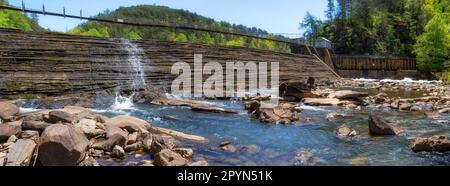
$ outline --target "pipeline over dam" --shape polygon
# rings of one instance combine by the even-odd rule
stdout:
[[[115,38],[103,38],[53,33],[39,33],[0,28],[0,98],[6,98],[24,95],[38,95],[55,96],[69,94],[75,94],[113,89],[117,87],[131,85],[136,79],[136,74],[142,74],[147,86],[169,88],[172,81],[179,75],[171,74],[171,68],[174,63],[182,61],[193,65],[194,59],[194,54],[203,54],[203,64],[212,61],[219,62],[224,66],[225,62],[247,61],[262,62],[279,62],[280,72],[280,82],[291,80],[306,80],[310,76],[315,77],[317,81],[338,79],[338,77],[331,69],[311,55],[294,54],[239,47],[234,47],[151,40],[131,41]],[[136,72],[136,68],[130,67],[130,61],[138,60],[142,73]]]

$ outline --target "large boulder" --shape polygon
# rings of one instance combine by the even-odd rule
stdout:
[[[290,82],[285,82],[280,85],[279,90],[280,93],[282,97],[291,96],[299,99],[306,98],[318,98],[322,97],[321,95],[314,93],[312,87],[307,85],[306,83],[299,81],[288,81]]]
[[[328,96],[328,98],[345,99],[355,99],[363,97],[367,97],[368,95],[368,93],[366,92],[360,92],[349,90],[343,90],[339,91],[336,91],[332,93]]]
[[[167,135],[154,135],[153,138],[151,148],[150,146],[150,151],[153,155],[159,152],[164,149],[173,149],[179,146],[179,142],[172,137]]]
[[[22,129],[24,130],[28,130],[43,131],[43,130],[51,125],[53,125],[52,124],[42,121],[27,120],[22,123]]]
[[[285,124],[290,124],[295,122],[299,120],[299,115],[297,111],[296,110],[294,105],[290,103],[280,103],[279,105],[273,108],[261,108],[256,112],[255,113],[256,117],[262,122],[268,123]]]
[[[188,164],[188,160],[184,158],[179,154],[169,149],[163,149],[163,150],[156,154],[154,158],[154,164],[160,166],[184,166]]]
[[[151,104],[158,105],[181,106],[185,106],[189,107],[194,111],[210,112],[221,113],[237,113],[236,111],[232,110],[230,110],[214,106],[200,101],[184,99],[174,99],[162,98],[159,98],[152,100]]]
[[[9,120],[15,115],[19,113],[19,110],[16,105],[13,104],[9,102],[0,102],[0,119],[5,120]]]
[[[73,127],[74,126],[59,124],[55,124],[46,128],[43,132],[40,138],[39,147],[38,157],[41,163],[46,166],[74,166],[81,162],[85,157],[89,142],[85,135],[78,129]]]
[[[66,112],[62,111],[50,111],[48,120],[52,123],[64,122],[65,123],[72,123],[74,120],[73,116],[70,114]]]
[[[89,138],[105,135],[106,134],[106,130],[103,124],[97,123],[97,121],[90,119],[82,119],[74,125],[77,129],[78,128]]]
[[[76,122],[82,119],[89,119],[94,120],[101,123],[105,123],[108,118],[105,116],[98,114],[97,114],[86,108],[77,106],[66,106],[62,109],[57,110],[60,111],[62,111],[71,115],[72,119],[72,121]]]
[[[426,138],[416,138],[415,141],[411,147],[414,152],[429,151],[437,151],[441,152],[450,151],[450,142],[446,136],[432,136],[434,137]]]
[[[106,125],[106,137],[108,138],[112,137],[112,136],[117,134],[123,136],[124,139],[127,139],[129,134],[127,131],[123,130],[120,128],[116,126]]]
[[[121,115],[122,116],[118,116],[108,119],[105,124],[107,126],[115,126],[126,130],[131,133],[133,132],[148,133],[148,129],[150,128],[150,124],[147,121],[137,118],[131,116]]]
[[[19,126],[10,125],[6,124],[0,124],[0,142],[3,142],[7,140],[10,136],[15,135],[21,132],[21,127]]]
[[[171,136],[175,138],[181,139],[189,141],[192,141],[200,143],[208,141],[208,139],[204,137],[190,134],[186,134],[181,132],[165,128],[157,127],[151,127],[150,130],[150,132],[157,134],[163,134]]]
[[[398,128],[389,123],[373,113],[370,113],[368,121],[369,126],[369,130],[370,134],[379,135],[396,135],[400,133],[401,131],[402,130]]]
[[[6,166],[28,166],[30,163],[33,156],[35,150],[36,144],[33,140],[25,139],[20,139],[10,147],[8,153],[6,157],[7,161],[6,162]]]

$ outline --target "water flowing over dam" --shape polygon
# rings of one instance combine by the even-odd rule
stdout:
[[[182,61],[192,65],[194,61],[194,54],[202,54],[204,63],[214,61],[223,65],[227,62],[280,62],[280,82],[291,80],[306,80],[309,76],[314,77],[318,81],[335,80],[337,76],[329,68],[312,56],[246,48],[196,44],[180,42],[157,41],[153,40],[129,41],[123,39],[90,37],[52,33],[37,33],[6,29],[0,29],[0,72],[0,96],[38,95],[55,96],[60,95],[113,90],[118,87],[133,89],[145,87],[160,87],[167,90],[177,75],[171,73],[171,68],[174,63]]]
[[[124,45],[124,50],[126,50],[128,54],[127,62],[130,64],[131,70],[130,76],[132,77],[133,81],[131,87],[134,90],[138,90],[142,88],[145,88],[146,84],[147,84],[145,78],[145,72],[141,62],[145,59],[143,59],[145,55],[144,51],[136,44],[129,41],[130,40],[123,39],[122,42]]]

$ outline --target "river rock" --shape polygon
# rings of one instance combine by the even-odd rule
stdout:
[[[209,166],[209,163],[205,160],[199,160],[201,161],[197,161],[189,164],[189,166],[197,166],[195,167],[204,166]]]
[[[221,143],[219,146],[220,149],[224,151],[231,152],[233,153],[236,152],[236,148],[230,143],[232,142],[226,141],[222,142]]]
[[[123,138],[127,139],[129,134],[127,131],[125,131],[118,127],[109,125],[106,125],[106,137],[109,138],[112,136],[117,134],[122,136]]]
[[[174,148],[173,151],[179,154],[183,157],[187,159],[193,158],[192,157],[194,153],[193,149],[187,148]]]
[[[444,108],[439,110],[438,112],[441,113],[450,113],[450,107],[448,108]]]
[[[150,152],[153,142],[153,135],[149,134],[146,138],[143,139],[143,144],[144,150],[148,152],[149,150]]]
[[[369,126],[369,130],[370,134],[381,135],[396,135],[400,133],[401,131],[402,130],[398,128],[393,126],[389,123],[373,113],[372,112],[369,116],[369,121],[368,119]]]
[[[156,105],[160,105],[179,106],[185,106],[189,107],[194,111],[212,112],[219,113],[237,113],[237,111],[230,110],[214,106],[200,101],[183,99],[184,100],[178,99],[159,98],[152,100],[152,104]]]
[[[450,142],[447,137],[448,136],[432,136],[434,137],[426,138],[416,138],[415,141],[411,147],[414,152],[429,151],[437,151],[441,152],[450,151]]]
[[[357,136],[357,132],[353,129],[351,128],[346,125],[343,125],[341,126],[337,129],[336,134],[337,136],[342,138],[349,137],[353,137]]]
[[[13,135],[11,136],[10,136],[6,142],[7,143],[13,143],[17,141],[19,139],[15,136],[17,135]]]
[[[13,135],[16,135],[21,132],[21,127],[19,126],[15,126],[4,124],[0,124],[0,142],[3,142],[9,139],[8,138]]]
[[[92,157],[87,157],[87,158],[78,164],[78,166],[86,166],[91,167],[96,166],[100,166],[100,164]]]
[[[186,134],[181,132],[165,128],[157,127],[150,127],[150,132],[154,133],[155,134],[163,134],[168,135],[173,137],[178,138],[185,140],[197,142],[202,143],[208,141],[208,139],[204,137],[190,134]]]
[[[412,106],[410,109],[410,111],[414,112],[418,112],[422,111],[422,108],[418,106]]]
[[[399,110],[402,111],[410,111],[410,110],[412,106],[411,104],[407,103],[400,103],[399,106]]]
[[[260,152],[261,150],[261,148],[256,145],[246,145],[242,146],[239,150],[240,152],[244,152],[250,154],[256,154]]]
[[[123,147],[126,143],[126,137],[125,139],[122,135],[116,134],[114,135],[113,135],[107,139],[96,143],[92,145],[92,148],[106,151],[111,152],[116,145],[119,146]]]
[[[46,128],[50,126],[52,124],[43,121],[39,121],[25,120],[22,124],[22,129],[25,130],[29,130],[42,131]]]
[[[374,99],[373,99],[376,104],[381,104],[385,102],[388,95],[385,93],[381,93],[377,94],[375,97],[374,95]]]
[[[125,152],[123,148],[120,146],[116,145],[113,149],[111,153],[111,157],[116,158],[121,158],[125,156]]]
[[[54,123],[62,122],[65,123],[72,123],[73,121],[74,120],[72,115],[66,112],[62,111],[50,111],[49,114],[49,122]]]
[[[19,139],[17,142],[10,146],[8,153],[6,157],[7,161],[6,162],[6,166],[28,166],[33,156],[36,145],[36,144],[33,140],[25,139]]]
[[[4,124],[8,125],[21,127],[24,120],[23,119],[19,119],[19,120],[7,122],[5,123]]]
[[[233,114],[237,113],[237,111],[226,109],[218,107],[203,104],[199,105],[201,104],[197,105],[191,105],[191,110],[196,111],[206,112],[221,113],[229,113]]]
[[[142,142],[138,142],[128,145],[127,144],[124,148],[125,151],[128,152],[137,151],[143,149],[143,145]]]
[[[305,105],[316,106],[336,106],[350,104],[359,104],[355,101],[341,100],[334,98],[306,98],[302,100]]]
[[[348,90],[342,90],[340,91],[336,91],[332,93],[327,97],[329,98],[346,99],[355,99],[363,97],[367,97],[368,95],[368,93],[366,92],[360,92]]]
[[[253,115],[257,118],[262,122],[266,123],[285,124],[290,124],[295,122],[299,120],[299,115],[297,111],[296,110],[294,105],[290,103],[280,103],[279,105],[273,108],[259,108]]]
[[[150,150],[152,154],[155,154],[159,152],[164,149],[173,149],[179,146],[179,142],[172,137],[167,135],[154,135],[153,138],[153,142]]]
[[[129,133],[127,143],[128,145],[136,143],[136,142],[138,138],[138,132],[135,132],[130,134]]]
[[[313,158],[311,157],[313,157],[312,153],[308,152],[309,151],[301,150],[303,151],[299,151],[296,156],[295,159],[300,165],[307,165],[311,163],[309,162],[311,162]]]
[[[155,155],[154,160],[154,164],[158,166],[183,166],[187,165],[188,161],[179,154],[169,149],[163,149]]]
[[[30,130],[24,130],[26,131],[22,131],[20,134],[20,138],[23,139],[28,139],[32,140],[36,142],[38,142],[39,137],[39,133],[38,131]]]
[[[0,152],[0,167],[3,166],[4,166],[6,160],[6,156],[7,154],[3,152]]]
[[[108,119],[105,124],[107,126],[115,126],[128,131],[129,132],[135,132],[148,133],[148,129],[150,128],[150,124],[146,121],[135,117],[123,115],[119,116],[118,116]]]
[[[40,137],[39,150],[39,159],[43,165],[48,166],[74,166],[81,162],[84,158],[86,154],[87,149],[89,145],[89,141],[81,131],[69,125],[58,124],[54,124],[46,128]]]
[[[0,119],[3,120],[9,120],[15,115],[19,113],[19,110],[16,105],[13,104],[9,102],[0,102]]]
[[[97,121],[89,119],[82,119],[75,124],[74,123],[75,128],[77,128],[79,129],[89,138],[101,136],[106,134],[106,130],[103,124],[97,124]]]
[[[62,109],[54,110],[57,111],[61,111],[66,113],[70,115],[72,122],[76,122],[82,119],[90,119],[95,120],[98,122],[105,123],[105,122],[108,118],[105,116],[97,114],[93,112],[86,108],[78,106],[66,106]]]
[[[344,116],[343,114],[332,112],[334,113],[331,113],[327,114],[326,119],[331,120],[329,121],[334,120],[339,118],[343,118]]]
[[[306,98],[318,98],[322,97],[321,95],[314,93],[312,88],[305,83],[300,81],[289,81],[281,84],[279,88],[280,95],[281,95],[284,97],[288,96],[292,96],[299,99]]]
[[[398,109],[399,107],[399,101],[397,100],[395,101],[393,101],[390,105],[391,108],[394,109]]]

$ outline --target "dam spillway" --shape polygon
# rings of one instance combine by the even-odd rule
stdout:
[[[194,54],[202,54],[204,63],[212,61],[218,62],[223,65],[227,62],[239,61],[244,62],[280,62],[280,82],[291,80],[305,80],[309,77],[314,77],[319,81],[336,79],[337,77],[328,67],[313,56],[307,55],[285,53],[240,47],[196,44],[184,42],[177,42],[150,40],[128,41],[118,38],[105,38],[52,33],[39,33],[22,31],[10,29],[0,29],[0,80],[0,97],[16,96],[25,94],[30,95],[40,95],[53,96],[110,90],[122,86],[128,86],[133,85],[137,75],[142,75],[142,82],[148,82],[146,86],[169,88],[171,83],[178,75],[171,74],[171,68],[174,63],[182,61],[190,64],[194,64]],[[130,68],[130,51],[125,49],[130,47],[130,43],[139,47],[138,52],[132,52],[131,60],[139,57],[141,68],[137,73],[135,68]]]

